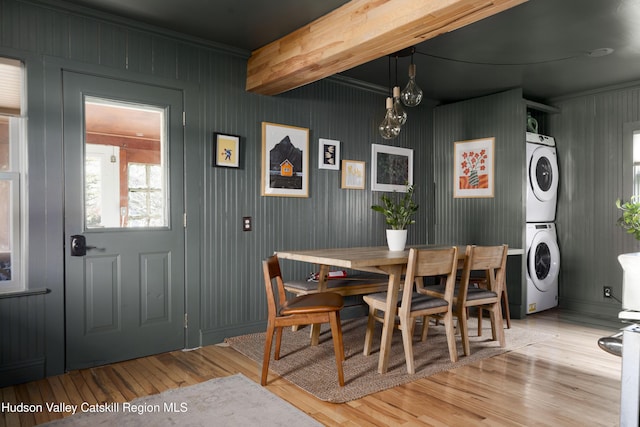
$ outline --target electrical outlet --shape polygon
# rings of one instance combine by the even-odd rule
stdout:
[[[606,298],[611,298],[612,296],[612,288],[609,286],[604,286],[603,289],[603,296]]]
[[[242,223],[242,227],[243,231],[252,231],[252,217],[248,216],[247,217],[243,217]]]

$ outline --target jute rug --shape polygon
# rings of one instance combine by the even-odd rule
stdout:
[[[415,375],[407,374],[400,331],[394,331],[387,374],[377,374],[381,330],[381,324],[377,323],[371,356],[362,355],[366,326],[366,317],[341,322],[344,338],[345,360],[343,365],[345,377],[345,387],[338,386],[332,338],[328,326],[323,325],[319,346],[309,346],[309,327],[293,332],[287,327],[283,335],[280,361],[273,360],[273,351],[269,369],[322,400],[337,403],[351,401],[372,393],[400,385],[444,371],[468,364],[550,338],[552,335],[534,331],[512,324],[512,329],[505,329],[507,348],[501,348],[497,342],[491,340],[490,323],[485,319],[482,337],[478,337],[476,318],[469,321],[471,356],[464,357],[459,336],[457,338],[459,361],[453,364],[449,357],[444,326],[430,326],[426,342],[420,342],[419,337],[421,326],[417,324],[414,345]],[[231,347],[262,365],[264,348],[265,332],[229,338],[225,340]]]
[[[322,425],[306,414],[241,374],[237,374],[232,376],[214,379],[195,385],[166,391],[162,393],[137,399],[127,403],[118,403],[113,412],[98,413],[81,412],[44,425],[53,427],[70,426],[115,426],[119,427],[150,426],[183,426],[188,427],[229,426],[302,426],[317,427]]]

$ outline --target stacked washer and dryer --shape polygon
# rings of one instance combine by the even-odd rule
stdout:
[[[526,225],[526,245],[527,283],[526,302],[527,314],[538,312],[557,306],[558,302],[558,280],[560,264],[560,253],[557,241],[555,223],[558,183],[559,177],[555,138],[527,131],[526,140],[527,176]]]

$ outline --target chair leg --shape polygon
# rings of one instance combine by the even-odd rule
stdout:
[[[499,304],[494,304],[490,310],[490,314],[491,318],[493,339],[498,341],[501,347],[506,347],[506,342],[504,332],[504,327],[502,315],[502,311],[501,304],[497,303]]]
[[[415,324],[415,320],[412,318],[400,317],[400,328],[402,333],[402,337],[405,356],[407,371],[410,374],[414,374],[415,370],[413,352],[412,345],[413,325]]]
[[[502,294],[501,302],[502,306],[503,313],[503,319],[506,323],[507,330],[511,328],[510,311],[508,297],[506,289],[505,289]],[[478,336],[482,336],[482,327],[483,309],[478,308]],[[494,338],[495,341],[495,335]]]
[[[344,386],[344,377],[343,368],[344,354],[343,341],[340,318],[339,311],[334,312],[330,313],[330,322],[334,347],[335,356],[338,375],[338,379],[340,386]]]
[[[278,327],[277,329],[276,327],[276,346],[274,356],[274,360],[279,360],[280,358],[281,341],[282,341],[283,328],[282,327]]]
[[[261,385],[265,386],[267,382],[268,371],[270,359],[270,356],[274,331],[274,327],[270,324],[267,328],[265,340],[265,344],[263,360],[261,378]]]
[[[428,316],[422,316],[423,322],[421,336],[421,342],[425,342],[428,334],[429,325],[430,321],[430,317]],[[438,321],[436,317],[436,326]]]
[[[470,348],[468,330],[468,323],[467,314],[468,308],[465,307],[457,311],[459,312],[457,314],[458,321],[458,325],[462,339],[463,349],[465,356],[470,356]]]
[[[506,321],[507,328],[510,329],[511,327],[510,310],[509,305],[508,296],[506,288],[506,284],[505,284],[502,295],[502,300],[504,307],[504,316],[503,316]]]
[[[451,312],[447,312],[443,317],[443,321],[445,325],[445,329],[450,357],[451,362],[455,362],[458,360],[457,351],[457,347],[455,337],[455,329],[453,323],[453,316]]]
[[[369,309],[368,320],[363,351],[363,355],[368,356],[371,354],[372,340],[375,326],[375,309],[370,304]]]

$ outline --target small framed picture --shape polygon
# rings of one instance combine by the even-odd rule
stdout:
[[[361,161],[347,160],[342,160],[342,175],[341,188],[346,189],[365,189],[365,162]]]
[[[381,191],[390,192],[394,191],[403,192],[407,192],[407,186],[413,184],[413,150],[411,149],[376,144],[372,144],[372,153],[371,174],[372,178],[371,187],[372,191]]]
[[[340,141],[320,138],[319,141],[319,163],[318,167],[321,169],[339,170],[340,166]]]
[[[214,133],[213,148],[213,166],[219,167],[238,168],[240,167],[240,138],[239,136],[220,133]]]

